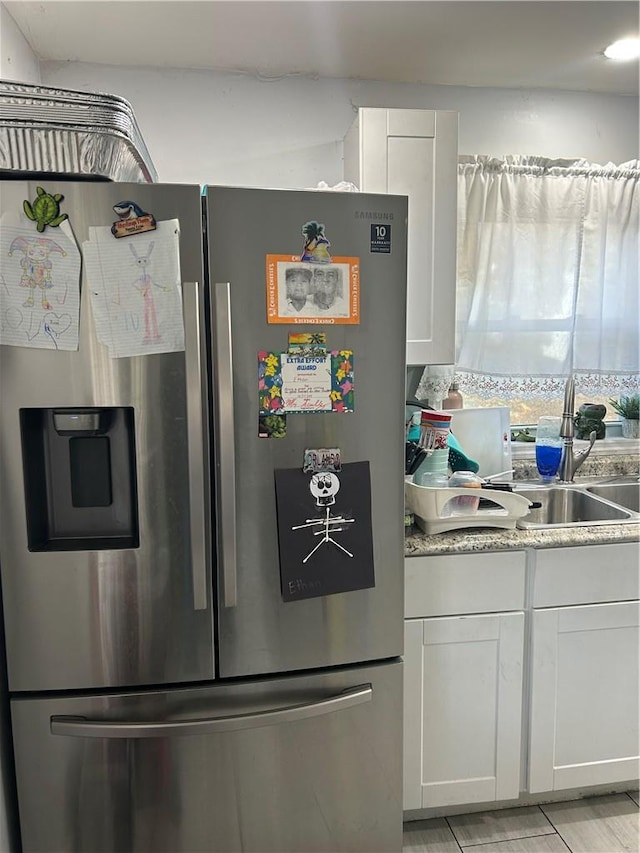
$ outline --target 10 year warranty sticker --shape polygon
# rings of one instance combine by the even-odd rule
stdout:
[[[391,253],[391,224],[388,223],[380,224],[371,223],[370,228],[370,253]]]

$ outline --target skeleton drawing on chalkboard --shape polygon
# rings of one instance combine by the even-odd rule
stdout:
[[[331,514],[331,508],[336,502],[336,495],[340,488],[340,481],[334,473],[323,472],[314,474],[311,478],[309,486],[310,491],[315,499],[317,507],[325,511],[323,515],[316,518],[306,519],[304,524],[293,526],[291,530],[313,529],[313,535],[322,537],[303,560],[304,565],[319,548],[330,543],[350,557],[354,555],[337,542],[330,534],[338,533],[344,530],[343,525],[354,523],[355,519],[346,518],[341,515],[335,516]]]

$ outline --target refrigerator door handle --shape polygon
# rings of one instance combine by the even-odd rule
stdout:
[[[202,367],[204,341],[203,337],[204,321],[200,282],[185,282],[183,289],[185,337],[186,387],[188,454],[189,509],[193,600],[193,610],[207,610],[207,582],[206,517],[205,494],[205,441],[203,419],[203,397],[204,393]]]
[[[217,423],[217,467],[219,530],[219,551],[223,580],[223,602],[225,607],[235,607],[237,603],[236,502],[234,412],[230,282],[214,284],[214,306],[215,348],[217,383],[216,415]]]
[[[323,700],[266,711],[211,719],[181,720],[170,722],[108,722],[73,716],[51,716],[50,729],[53,735],[94,738],[138,739],[145,738],[212,734],[237,731],[294,722],[340,711],[372,700],[372,684],[364,684]]]

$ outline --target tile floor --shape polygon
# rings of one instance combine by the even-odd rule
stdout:
[[[637,790],[626,793],[609,795],[538,806],[530,806],[405,823],[403,837],[403,853],[518,853],[638,853],[640,849],[640,799]]]

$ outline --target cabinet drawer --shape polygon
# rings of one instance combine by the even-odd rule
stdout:
[[[456,555],[435,555],[419,557],[405,558],[405,618],[415,618],[459,614],[520,610],[524,609],[525,589],[525,551],[512,552],[484,553]]]
[[[549,550],[541,550],[536,553],[533,606],[537,608],[630,600],[637,599],[639,591],[639,576],[638,565],[639,547],[637,543],[602,544]]]

